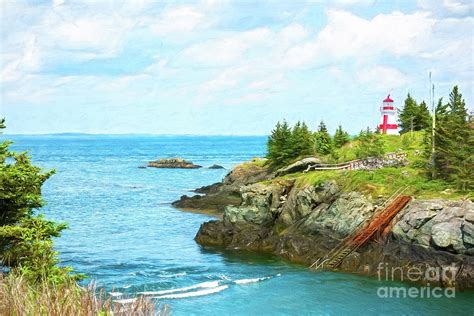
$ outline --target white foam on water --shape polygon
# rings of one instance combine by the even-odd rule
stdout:
[[[219,286],[219,281],[208,281],[210,282],[205,282],[201,283],[191,286],[186,287],[167,290],[156,291],[152,291],[138,292],[138,294],[145,295],[157,295],[168,294],[172,293],[183,292],[196,289],[199,288],[214,288]]]
[[[175,299],[192,297],[201,296],[217,293],[222,291],[228,288],[230,286],[226,285],[222,285],[217,287],[203,290],[194,291],[182,293],[163,295],[152,298],[157,299]]]
[[[120,292],[110,292],[109,295],[113,296],[111,297],[116,297],[121,296],[124,294]]]
[[[236,284],[245,284],[254,283],[262,281],[273,278],[269,276],[268,277],[252,278],[236,280],[233,282]]]
[[[134,298],[131,298],[127,299],[123,299],[117,300],[113,300],[113,302],[121,304],[129,304],[133,303],[138,299]]]
[[[160,277],[171,278],[179,277],[184,276],[188,275],[187,274],[186,272],[181,272],[183,273],[170,274],[166,274],[160,275]]]

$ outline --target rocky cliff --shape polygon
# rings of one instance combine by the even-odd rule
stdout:
[[[244,249],[274,254],[293,261],[311,265],[319,258],[323,257],[343,239],[361,224],[369,220],[378,206],[383,203],[383,199],[373,199],[358,192],[342,190],[335,181],[327,181],[318,185],[297,185],[294,180],[275,178],[269,171],[262,167],[241,166],[233,170],[221,183],[205,189],[208,193],[200,201],[213,201],[217,195],[223,202],[223,196],[229,194],[240,199],[224,207],[223,220],[204,222],[196,236],[196,241],[203,245],[222,246],[233,249]],[[414,199],[408,206],[397,215],[381,237],[369,243],[347,257],[338,270],[376,276],[380,273],[380,268],[401,267],[396,279],[407,280],[410,268],[420,269],[424,277],[417,282],[464,288],[474,288],[474,205],[471,201],[423,200]],[[441,275],[430,277],[430,272],[455,266],[456,275],[451,278],[446,278]],[[191,203],[187,205],[192,207],[192,199],[183,199]],[[203,207],[206,203],[196,205]]]

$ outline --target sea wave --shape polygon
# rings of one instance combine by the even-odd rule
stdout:
[[[230,286],[226,285],[222,285],[213,288],[201,290],[182,293],[170,294],[153,297],[155,299],[175,299],[192,297],[201,296],[217,293],[222,291],[228,288]]]
[[[207,281],[209,282],[205,282],[190,286],[179,288],[167,290],[154,291],[150,291],[138,292],[138,294],[145,295],[158,295],[174,293],[184,292],[200,288],[215,288],[219,286],[219,281]]]
[[[268,277],[253,278],[243,279],[235,280],[234,283],[237,284],[246,284],[259,282],[273,278],[270,276],[266,276]]]

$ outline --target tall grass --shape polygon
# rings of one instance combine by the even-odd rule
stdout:
[[[158,309],[153,302],[143,297],[139,297],[135,299],[131,299],[129,304],[125,304],[114,302],[103,289],[98,291],[94,283],[92,283],[86,288],[79,287],[74,281],[69,281],[59,285],[55,285],[48,282],[42,282],[41,284],[32,286],[21,276],[11,274],[6,276],[0,276],[0,315],[8,315],[21,316],[25,315],[72,316],[88,315],[92,316],[99,315],[117,315],[121,316],[130,315],[138,315],[142,316],[151,315],[168,315],[169,313],[167,306]]]

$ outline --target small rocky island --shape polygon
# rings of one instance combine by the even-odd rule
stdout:
[[[172,168],[193,169],[197,169],[203,167],[181,158],[163,158],[165,159],[161,159],[154,161],[152,161],[148,163],[148,167],[161,168]]]

